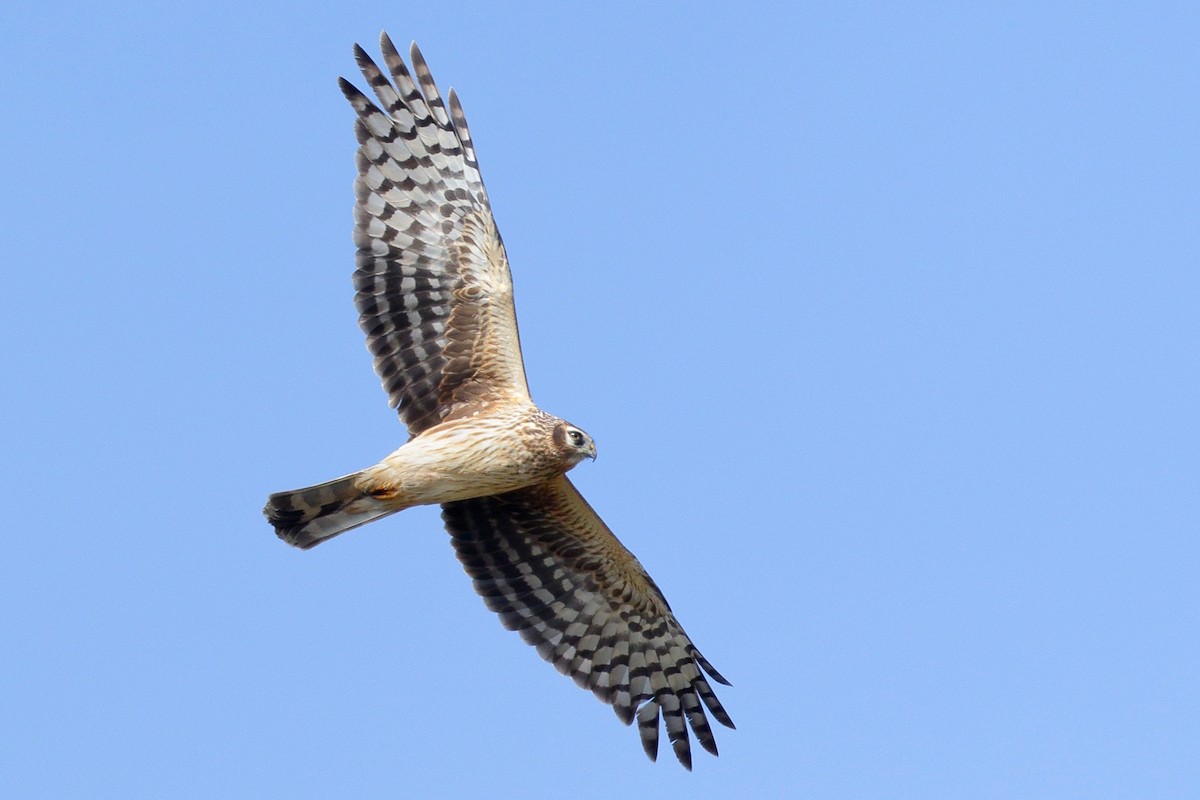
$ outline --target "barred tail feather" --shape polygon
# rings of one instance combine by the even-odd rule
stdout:
[[[357,487],[361,472],[331,481],[302,489],[275,493],[270,496],[263,512],[282,540],[303,549],[308,549],[339,534],[400,510],[395,502],[385,502]]]

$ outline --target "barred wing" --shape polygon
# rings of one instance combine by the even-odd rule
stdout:
[[[380,46],[391,81],[359,46],[355,47],[356,61],[379,102],[378,106],[343,78],[339,84],[357,114],[356,132],[358,143],[354,241],[358,249],[355,275],[356,303],[375,367],[391,402],[414,435],[439,423],[497,402],[530,402],[520,350],[507,257],[488,202],[465,117],[452,89],[448,110],[415,43],[410,51],[416,81],[385,33]]]
[[[489,608],[498,613],[504,626],[515,631],[545,659],[608,704],[627,725],[636,717],[643,746],[652,761],[657,755],[660,714],[678,760],[691,769],[688,724],[703,748],[716,755],[717,749],[704,707],[721,723],[732,728],[733,723],[714,694],[704,674],[721,683],[728,684],[702,656],[677,621],[662,594],[634,556],[617,539],[564,475],[549,482],[509,493],[444,504],[443,516],[458,556]]]

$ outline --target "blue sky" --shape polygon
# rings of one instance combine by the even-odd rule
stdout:
[[[232,3],[131,4],[12,4],[1,11],[0,248],[6,266],[0,356],[6,552],[0,563],[0,613],[8,654],[1,661],[0,790],[7,797],[573,797],[1056,798],[1197,797],[1200,741],[1200,415],[1200,12],[1193,3],[878,4],[568,4]],[[498,624],[462,575],[434,509],[414,509],[307,553],[283,546],[259,515],[267,494],[367,467],[405,438],[374,377],[351,304],[352,115],[334,79],[355,76],[350,47],[387,29],[399,43],[418,39],[442,87],[458,87],[513,266],[527,367],[535,400],[594,435],[601,457],[572,473],[581,490],[651,572],[700,648],[735,685],[719,692],[739,730],[718,730],[719,760],[697,752],[695,772],[643,757],[635,734]]]

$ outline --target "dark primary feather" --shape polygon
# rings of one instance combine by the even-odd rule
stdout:
[[[497,233],[464,116],[453,92],[448,110],[416,45],[411,51],[416,81],[386,34],[380,40],[390,81],[360,46],[355,48],[356,60],[379,105],[343,78],[339,85],[358,116],[355,128],[358,143],[354,241],[358,249],[354,281],[360,320],[378,374],[391,402],[414,436],[480,400],[480,384],[499,394],[512,391],[527,394],[510,298],[478,291],[477,273],[493,270],[507,275],[507,262]],[[513,338],[516,354],[487,374],[479,349],[495,338]],[[512,324],[514,331],[496,333],[496,325]]]
[[[633,555],[625,549],[564,476],[547,483],[501,495],[443,504],[443,516],[458,556],[486,604],[545,659],[610,706],[626,725],[636,717],[643,746],[650,757],[656,758],[660,715],[677,758],[690,769],[689,725],[701,746],[715,755],[718,751],[704,708],[725,726],[734,727],[703,674],[721,683],[728,683],[702,656],[674,617],[665,599]]]

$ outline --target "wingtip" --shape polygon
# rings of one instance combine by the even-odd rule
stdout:
[[[732,686],[731,682],[724,678],[699,651],[694,646],[689,650],[692,657],[706,674],[715,681],[726,686]]]
[[[691,751],[688,738],[685,733],[682,737],[672,742],[672,747],[675,755],[680,764],[690,773],[693,769]]]
[[[338,77],[338,83],[339,87],[344,96],[350,101],[352,105],[365,101],[365,97],[362,93],[354,84],[344,77]]]
[[[652,701],[642,705],[636,714],[639,735],[644,751],[649,759],[653,762],[657,761],[659,738],[659,710],[657,705]]]

